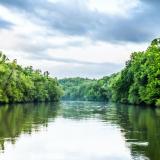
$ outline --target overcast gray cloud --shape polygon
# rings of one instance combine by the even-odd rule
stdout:
[[[88,66],[88,65],[93,66],[99,66],[97,67],[102,66],[107,66],[111,68],[111,66],[115,66],[114,67],[113,71],[115,69],[120,69],[118,68],[123,66],[122,64],[106,63],[100,63],[85,61],[77,60],[69,58],[65,59],[67,58],[59,58],[47,55],[47,57],[45,53],[43,54],[42,52],[41,54],[37,54],[33,56],[33,54],[30,58],[38,60],[45,60],[55,62],[53,61],[57,62],[61,62],[71,64],[85,65]]]
[[[34,61],[35,65],[39,62],[38,68],[43,60],[48,62],[59,63],[54,65],[54,73],[52,70],[50,65],[48,69],[56,75],[61,77],[66,76],[82,76],[97,77],[119,71],[124,66],[125,56],[130,57],[125,52],[131,51],[135,45],[142,45],[149,42],[154,38],[158,37],[160,33],[160,20],[159,16],[160,2],[159,0],[132,0],[137,4],[134,5],[122,14],[121,13],[111,14],[98,9],[89,7],[90,0],[0,0],[0,7],[3,7],[9,11],[3,10],[0,14],[0,49],[15,53],[10,56],[15,58],[19,57],[24,63],[26,59]],[[118,11],[125,10],[125,6],[131,5],[128,0],[122,0],[123,3],[117,9]],[[107,4],[121,2],[118,0],[109,1],[111,0],[106,0],[104,5],[107,11]],[[129,50],[127,44],[132,44]],[[104,0],[93,0],[99,2]]]
[[[57,30],[67,35],[83,36],[87,36],[92,40],[96,41],[119,42],[142,42],[147,41],[152,39],[158,35],[160,31],[159,30],[160,21],[158,13],[160,1],[156,0],[151,1],[147,0],[141,0],[139,6],[130,11],[130,15],[126,17],[109,15],[100,12],[96,10],[92,10],[87,7],[87,1],[81,0],[71,0],[55,2],[51,2],[43,0],[33,0],[35,1],[27,0],[24,1],[20,0],[1,0],[0,3],[5,6],[19,10],[23,10],[28,15],[37,19],[37,21],[51,29]]]

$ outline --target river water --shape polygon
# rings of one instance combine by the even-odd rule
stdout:
[[[155,109],[147,107],[121,105],[112,103],[90,102],[79,102],[65,101],[60,103],[22,104],[0,106],[0,160],[150,160],[160,160],[160,109]]]

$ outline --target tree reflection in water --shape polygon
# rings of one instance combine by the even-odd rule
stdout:
[[[115,104],[111,103],[91,102],[74,102],[68,101],[60,103],[27,104],[7,105],[0,107],[0,125],[1,123],[0,132],[0,150],[3,151],[5,150],[5,142],[11,142],[12,144],[16,143],[16,140],[22,133],[31,134],[38,131],[43,127],[47,127],[50,121],[53,122],[56,117],[61,117],[65,119],[70,119],[76,121],[92,119],[96,119],[100,120],[106,127],[108,123],[114,126],[119,127],[121,132],[125,139],[126,147],[130,149],[133,159],[147,159],[158,160],[160,156],[160,119],[160,109],[138,106],[131,106]]]

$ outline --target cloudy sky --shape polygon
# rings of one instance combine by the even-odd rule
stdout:
[[[85,77],[96,78],[111,74],[120,70],[124,67],[125,61],[129,59],[130,54],[134,51],[140,51],[145,50],[150,43],[150,41],[160,35],[160,20],[159,16],[160,2],[159,0],[0,0],[0,50],[4,52],[10,59],[17,59],[19,64],[26,66],[31,65],[35,68],[39,68],[43,71],[48,70],[52,76],[55,76],[59,78],[80,76]]]

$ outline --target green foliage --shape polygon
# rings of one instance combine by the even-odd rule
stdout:
[[[156,106],[159,107],[160,107],[160,100],[159,98],[156,102]]]
[[[47,72],[46,71],[43,75],[40,70],[34,70],[30,67],[22,68],[19,64],[18,66],[15,59],[13,62],[10,62],[6,56],[4,54],[0,53],[0,103],[24,102],[32,102],[53,101],[58,101],[61,95],[62,95],[62,91],[59,85],[57,80],[49,77]]]
[[[61,99],[76,100],[101,101],[106,101],[111,100],[116,102],[134,104],[140,104],[155,105],[160,106],[160,101],[159,103],[160,95],[160,39],[154,39],[148,49],[144,52],[136,52],[132,53],[130,60],[126,64],[125,68],[121,72],[114,74],[109,77],[105,77],[101,79],[97,80],[96,79],[74,78],[61,79],[59,81],[64,91],[64,95]],[[0,52],[0,103],[21,102],[29,102],[33,101],[37,102],[42,101],[58,101],[61,95],[62,95],[62,91],[59,85],[57,80],[49,77],[49,74],[46,70],[43,75],[40,70],[34,70],[30,67],[23,68],[17,64],[15,60],[11,63],[6,56]]]
[[[78,78],[71,78],[63,79],[59,80],[59,82],[64,90],[65,91],[64,97],[63,95],[62,99],[67,100],[80,100],[97,101],[105,101],[106,99],[106,92],[104,87],[103,86],[103,81],[101,80],[97,81],[97,80],[86,79],[77,77]]]
[[[160,106],[160,101],[159,103],[160,95],[160,39],[154,39],[148,49],[144,52],[136,52],[132,53],[130,60],[126,64],[125,68],[121,72],[114,74],[109,77],[105,77],[99,80],[84,79],[80,78],[63,79],[59,81],[63,88],[65,92],[64,99],[79,100],[94,100],[105,101],[109,99],[116,102],[134,104],[140,104],[155,105]]]

